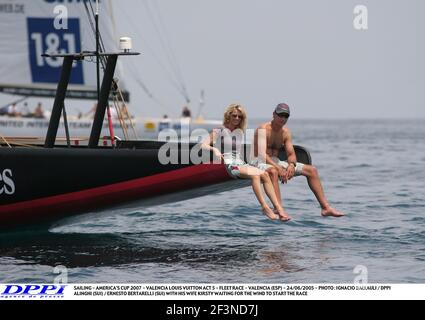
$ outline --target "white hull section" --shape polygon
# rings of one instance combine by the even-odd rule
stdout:
[[[146,139],[157,140],[160,132],[176,132],[179,138],[184,138],[191,135],[195,129],[203,129],[201,130],[195,130],[197,134],[202,134],[202,130],[206,134],[214,128],[220,126],[221,122],[213,120],[198,121],[194,120],[189,121],[185,120],[181,121],[180,119],[167,120],[151,118],[137,118],[132,119],[136,135],[133,130],[128,124],[127,130],[129,138],[134,139]],[[49,119],[42,119],[18,117],[0,116],[0,136],[5,137],[34,137],[45,138],[49,124]],[[68,122],[69,132],[71,137],[89,137],[92,125],[92,119],[70,119]],[[114,135],[124,139],[125,136],[123,130],[118,120],[113,120]],[[57,136],[59,138],[66,137],[64,123],[61,121]],[[108,122],[105,120],[101,136],[110,136]]]

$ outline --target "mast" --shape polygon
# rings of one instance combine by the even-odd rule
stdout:
[[[95,14],[96,40],[96,65],[97,85],[97,99],[99,105],[100,93],[100,58],[99,54],[100,50],[99,37],[100,37],[99,32],[99,0],[96,0],[96,10]]]
[[[199,119],[201,116],[203,109],[205,105],[205,96],[203,88],[200,93],[200,97],[199,104],[198,112],[196,116],[196,119]]]

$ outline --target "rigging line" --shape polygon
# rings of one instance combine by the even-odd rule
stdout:
[[[124,134],[124,137],[127,141],[130,137],[129,130],[131,127],[133,134],[134,139],[139,139],[134,123],[133,123],[131,115],[129,113],[127,105],[123,102],[124,100],[122,96],[122,92],[120,91],[119,90],[118,94],[113,96],[113,101],[115,108],[117,111],[118,118],[120,122],[121,128]],[[128,120],[129,124],[126,124]]]
[[[86,1],[83,2],[86,11],[87,19],[88,17],[89,24],[91,28],[93,33],[95,33],[95,29],[94,22],[92,18],[92,14],[89,9]],[[94,40],[93,43],[94,45]],[[90,37],[89,39],[91,39]]]
[[[136,79],[136,82],[141,86],[144,91],[148,96],[151,99],[155,102],[166,111],[172,113],[170,109],[162,102],[152,94],[146,86],[140,79]]]
[[[106,11],[107,11],[111,22],[112,32],[112,38],[115,39],[119,39],[119,37],[117,33],[117,27],[116,20],[114,12],[115,12],[114,6],[112,0],[110,0],[104,5],[108,7]],[[119,60],[116,67],[119,75],[123,78],[124,78],[123,64],[122,66],[121,61],[122,60]],[[125,101],[122,94],[120,86],[118,84],[119,78],[118,81],[115,81],[116,85],[117,92],[119,93],[123,103],[125,103]],[[117,44],[115,44],[113,49],[118,49]]]
[[[123,131],[124,139],[127,140],[129,139],[127,128],[123,115],[119,106],[119,102],[117,97],[114,94],[113,98],[113,102],[117,115],[122,131]]]
[[[167,41],[168,47],[170,54],[175,66],[177,75],[179,78],[181,82],[183,91],[185,92],[185,95],[187,102],[190,102],[189,96],[186,88],[186,84],[184,80],[183,74],[175,54],[174,51],[170,45],[170,41]],[[157,18],[165,36],[166,40],[170,38],[162,18],[161,11],[159,5],[157,1],[153,1],[154,6],[156,10]]]
[[[93,32],[95,30],[94,26],[94,22],[93,21],[88,7],[86,2],[84,2],[84,6],[86,14],[88,21],[89,24]],[[89,40],[93,40],[91,42],[92,45],[95,45],[95,39],[93,39],[90,37],[88,37]]]
[[[166,52],[168,52],[170,61],[171,61],[171,65],[174,67],[174,71],[176,76],[179,80],[181,84],[181,89],[180,89],[183,96],[184,96],[187,103],[191,101],[190,100],[185,84],[180,67],[171,45],[170,44],[169,38],[167,32],[167,30],[161,18],[159,7],[157,5],[156,9],[157,19],[159,21],[159,25],[158,32],[163,34],[163,38],[162,36],[161,39],[163,42],[164,47],[166,48]],[[154,4],[156,3],[155,1]]]
[[[117,29],[116,25],[116,21],[114,13],[113,5],[112,0],[109,0],[109,7],[111,23],[113,32],[113,37],[114,39],[118,39],[118,36],[116,31]]]
[[[152,48],[145,42],[145,45],[149,52],[150,51],[152,54],[152,56],[156,62],[164,71],[167,75],[168,76],[167,78],[171,85],[178,90],[180,94],[180,87],[178,82],[174,77],[173,75],[161,61],[158,56]],[[140,32],[136,31],[140,38],[144,38],[138,33]],[[129,62],[129,64],[133,64],[133,62]]]
[[[131,115],[129,113],[128,108],[126,104],[122,95],[121,89],[120,91],[119,89],[118,93],[120,97],[123,102],[122,103],[122,107],[124,107],[124,111],[123,109],[122,112],[125,113],[125,115],[129,121],[130,123],[131,128],[132,128],[135,139],[139,139],[137,132],[135,128],[135,124],[133,123]]]
[[[77,8],[75,9],[79,11],[78,14],[81,17],[85,16],[83,15],[85,14],[87,18],[87,21],[89,25],[92,23],[90,19],[91,19],[90,14],[87,7],[84,7],[79,4],[74,6]],[[82,37],[81,40],[81,48],[88,48],[95,44],[95,40],[90,37],[84,38],[86,37]],[[82,25],[79,27],[84,28],[86,27],[84,23],[83,25]]]
[[[157,24],[151,11],[148,5],[148,2],[143,2],[154,27],[158,35],[158,37],[165,53],[167,57],[172,70],[173,71],[176,78],[179,82],[181,87],[182,87],[181,92],[187,101],[188,100],[189,100],[188,96],[186,92],[184,84],[180,78],[179,80],[179,75],[176,66],[177,63],[174,63],[170,47],[165,41],[161,31]]]
[[[92,29],[92,31],[96,36],[96,29],[94,25],[92,17],[90,14],[89,10],[85,1],[84,2],[85,6],[90,25]],[[113,86],[114,90],[119,92],[120,93],[120,97],[124,102],[124,99],[122,95],[121,90],[116,80],[114,78],[113,80]],[[104,44],[103,39],[100,33],[99,34],[99,42],[100,52],[105,52],[105,48]],[[120,118],[120,125],[123,131],[124,135],[126,139],[128,138],[128,134],[126,129],[125,128],[125,123]],[[106,57],[100,57],[99,56],[103,71],[104,70],[106,69]],[[114,100],[118,100],[118,99],[115,94],[113,96],[115,108],[116,108],[117,114],[119,114],[117,105]],[[92,13],[93,16],[95,14],[93,8],[92,4],[90,4]],[[109,113],[109,108],[108,111]]]
[[[159,105],[164,108],[167,109],[163,103],[162,103],[155,97],[153,95],[149,90],[145,84],[137,77],[135,77],[136,80],[148,96],[149,97],[153,100]],[[94,12],[92,4],[90,2],[91,11],[91,15],[90,12],[86,2],[84,0],[84,3],[89,21],[91,27],[93,32],[95,33],[95,29],[92,17],[93,14],[94,16]],[[103,40],[101,35],[100,34],[101,44],[101,51],[105,51]],[[102,59],[102,66],[104,70],[105,68],[105,59]],[[134,75],[135,71],[133,68],[132,68],[130,68],[131,71]],[[118,84],[117,85],[116,83],[118,92],[121,93]],[[121,94],[120,96],[122,100],[123,99]]]
[[[93,8],[93,6],[91,2],[89,2],[91,10],[91,15],[89,11],[88,12],[87,2],[88,1],[83,1],[84,5],[85,5],[86,9],[89,19],[92,30],[96,38],[96,28],[93,21],[93,16],[94,18],[96,14]],[[105,46],[104,44],[102,35],[99,32],[99,40],[100,52],[105,52]],[[106,66],[106,57],[99,57],[102,65],[102,69],[105,70]]]
[[[158,33],[162,35],[161,40],[162,38],[162,43],[165,50],[169,55],[169,60],[171,61],[171,65],[175,68],[174,70],[177,77],[182,83],[184,78],[180,75],[182,75],[178,62],[170,44],[169,38],[166,27],[162,20],[159,8],[154,0],[153,4],[154,8],[153,9],[154,13],[156,13],[156,18],[158,25],[155,22],[154,18],[151,19],[154,23],[155,28],[157,29]],[[153,18],[154,16],[155,15],[150,12],[149,12]]]
[[[135,72],[136,68],[131,68],[130,66],[129,70],[131,74],[137,83],[141,86],[143,90],[149,98],[153,100],[162,107],[165,108],[166,108],[165,104],[164,104],[160,101],[153,95],[151,91],[147,86],[142,80],[140,76]],[[181,94],[182,94],[181,89],[174,83],[172,83],[175,89]],[[134,65],[131,59],[129,62],[130,65]],[[171,111],[169,110],[167,109],[167,111]]]
[[[178,82],[173,77],[169,77],[168,80],[169,80],[171,85],[181,94],[184,96],[184,95],[182,92]],[[158,63],[168,74],[170,76],[169,72],[165,67],[158,59],[158,57],[154,55],[155,56],[153,56]],[[133,73],[136,77],[139,77],[132,68],[131,69]],[[132,61],[128,63],[131,64],[133,64],[134,65]]]
[[[0,138],[7,144],[10,149],[11,147],[11,146],[7,140],[4,136],[0,134]]]
[[[13,104],[17,104],[28,99],[30,97],[28,96],[24,97],[23,97],[13,101],[12,102],[2,106],[0,106],[0,109],[3,109]]]
[[[92,12],[92,14],[90,12],[86,1],[83,2],[86,9],[87,16],[93,33],[96,37],[96,29],[91,15],[94,14],[93,8],[91,8]],[[99,35],[100,47],[100,52],[105,52],[105,48],[101,34]],[[100,62],[102,66],[102,70],[105,70],[106,66],[106,58],[102,56],[100,58]]]
[[[96,29],[94,25],[93,20],[92,18],[95,14],[92,3],[90,3],[92,17],[90,14],[85,0],[84,2],[91,27],[94,34],[96,34]],[[115,90],[116,91],[118,91],[123,102],[124,102],[124,99],[121,93],[121,89],[118,83],[114,77],[113,82]],[[105,52],[105,46],[103,40],[103,38],[101,34],[99,34],[101,52]],[[105,70],[106,68],[106,57],[101,57],[101,59],[102,69]],[[110,17],[112,22],[115,23],[112,14]],[[113,8],[112,6],[112,2],[110,2],[110,10],[114,9]]]
[[[174,76],[175,76],[178,81],[178,77],[173,60],[169,51],[170,51],[163,37],[162,33],[156,22],[149,6],[148,1],[144,1],[143,3],[145,7],[148,16],[151,21],[154,28],[158,36],[159,41],[162,47],[162,49],[168,59],[169,65],[170,66]]]
[[[130,68],[130,72],[135,80],[142,88],[149,98],[153,100],[157,103],[162,107],[166,109],[169,113],[171,111],[166,107],[164,103],[163,103],[158,99],[154,96],[150,90],[142,80],[140,76],[136,75],[136,72],[134,68]],[[181,94],[183,95],[183,93],[179,87],[178,86],[174,86],[177,91]]]
[[[101,52],[106,52],[105,46],[104,44],[103,37],[100,33],[99,31],[100,44],[101,48]],[[88,2],[90,3],[90,6],[92,11],[92,15],[94,18],[96,14],[93,8],[93,6],[92,2]],[[104,60],[106,59],[104,56]]]
[[[96,15],[95,14],[92,3],[90,3],[91,13],[90,15],[90,13],[85,0],[84,3],[89,21],[89,23],[92,29],[92,31],[96,36],[96,29],[93,22],[92,16]],[[99,36],[100,52],[105,52],[105,46],[103,41],[103,37],[100,33]],[[105,70],[106,68],[106,57],[100,57],[100,61],[102,66],[102,69]],[[113,79],[113,83],[116,88],[116,90],[120,91],[120,86],[119,88],[118,82]]]

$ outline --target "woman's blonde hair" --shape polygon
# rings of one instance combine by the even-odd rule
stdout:
[[[239,124],[238,128],[245,132],[247,124],[247,115],[245,110],[242,105],[238,104],[230,104],[226,109],[224,113],[223,121],[223,125],[230,123],[231,117],[232,112],[235,110],[239,111],[242,115],[242,118]]]

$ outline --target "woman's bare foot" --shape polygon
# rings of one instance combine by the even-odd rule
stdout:
[[[278,215],[280,220],[285,222],[291,220],[291,217],[287,214],[283,208],[282,209],[280,212],[279,210],[275,208],[273,211],[274,213]]]
[[[277,220],[279,219],[279,215],[275,214],[269,207],[263,207],[262,210],[263,212],[269,219],[273,220]]]
[[[330,217],[328,216],[336,217],[340,217],[344,216],[344,214],[331,207],[327,207],[327,208],[321,210],[321,215],[324,217]]]

